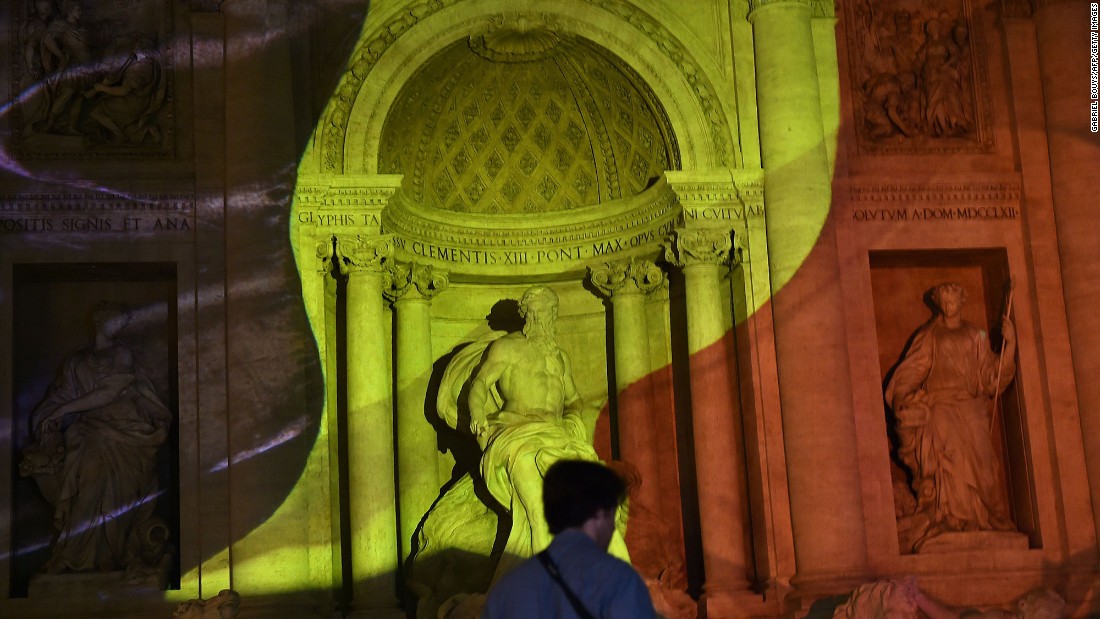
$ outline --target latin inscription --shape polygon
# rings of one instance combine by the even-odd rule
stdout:
[[[488,249],[478,249],[450,247],[397,237],[392,240],[398,249],[429,259],[454,263],[494,266],[529,265],[551,264],[562,262],[578,261],[595,258],[662,240],[674,227],[673,222],[667,222],[656,229],[643,231],[627,237],[615,238],[594,243],[580,244],[563,247],[516,250]]]
[[[1019,208],[1012,206],[986,206],[984,207],[932,207],[893,209],[857,209],[853,211],[852,217],[853,221],[868,222],[927,221],[958,221],[1015,219],[1019,217],[1020,212]]]
[[[691,208],[685,209],[684,213],[687,219],[694,220],[723,220],[740,221],[745,219],[746,215],[750,217],[760,217],[764,215],[764,209],[762,205],[750,205],[746,206],[713,207]]]
[[[381,225],[380,216],[376,213],[328,213],[309,211],[299,211],[297,216],[299,223],[315,226],[319,228],[334,228],[356,226],[376,226]]]
[[[193,231],[193,224],[189,217],[160,216],[126,217],[119,216],[65,217],[48,216],[50,217],[0,217],[0,233],[7,234],[72,233],[123,233],[146,232],[168,232],[187,233]]]

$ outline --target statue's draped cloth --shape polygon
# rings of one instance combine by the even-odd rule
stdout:
[[[914,474],[914,488],[919,506],[933,500],[933,520],[957,530],[1010,530],[1014,528],[1009,518],[1003,492],[998,458],[994,451],[990,426],[991,398],[1011,381],[1015,371],[1014,361],[1006,358],[998,369],[998,356],[992,352],[985,332],[968,323],[951,330],[939,318],[918,331],[907,353],[890,379],[885,396],[898,416],[899,458]]]
[[[94,350],[76,352],[67,359],[44,402],[36,409],[33,422],[50,417],[51,413],[67,403],[86,398],[105,402],[79,412],[64,432],[65,455],[56,492],[47,494],[54,502],[54,524],[59,533],[51,562],[52,568],[69,570],[114,569],[129,562],[133,553],[145,540],[134,539],[143,533],[142,527],[152,518],[158,489],[156,452],[167,438],[173,416],[158,397],[151,382],[139,372]]]

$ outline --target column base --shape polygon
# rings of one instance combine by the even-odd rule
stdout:
[[[753,617],[774,617],[782,614],[782,600],[777,596],[766,593],[757,593],[748,589],[740,590],[708,590],[700,597],[699,604],[700,613],[698,619],[743,619]]]
[[[847,596],[858,586],[874,580],[875,576],[868,572],[834,571],[836,572],[822,572],[805,575],[797,575],[791,579],[791,585],[793,589],[787,596],[788,604],[802,616],[809,611],[813,604],[825,598]]]

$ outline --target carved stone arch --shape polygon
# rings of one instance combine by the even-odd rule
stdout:
[[[547,15],[569,35],[586,38],[614,53],[645,81],[655,94],[668,117],[679,148],[683,170],[737,167],[741,162],[738,138],[733,132],[711,69],[698,62],[661,22],[624,0],[562,0],[528,3],[521,12],[511,0],[481,0],[453,1],[423,0],[390,17],[362,35],[315,137],[317,171],[325,173],[377,174],[379,145],[387,115],[405,83],[433,56],[455,42],[485,28],[492,16]]]

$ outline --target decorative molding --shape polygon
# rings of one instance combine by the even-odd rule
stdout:
[[[381,209],[388,205],[398,187],[338,187],[315,185],[305,185],[299,184],[295,191],[295,200],[303,207],[313,208],[334,207],[372,207]]]
[[[669,183],[676,193],[679,201],[683,208],[685,221],[690,224],[727,226],[731,220],[742,222],[757,217],[763,217],[765,212],[762,171],[755,170],[748,172],[737,170],[739,178],[732,178],[728,172],[716,174],[702,174],[682,172],[668,172]]]
[[[509,15],[497,14],[490,16],[488,25],[480,32],[469,37],[469,47],[475,53],[491,61],[508,63],[532,61],[544,58],[554,53],[555,49],[563,39],[562,27],[555,17],[549,14],[537,14]]]
[[[189,0],[189,3],[193,12],[221,12],[224,0]]]
[[[676,230],[670,238],[664,252],[666,261],[682,269],[704,265],[719,266],[729,264],[733,247],[732,230],[725,228],[689,228]],[[739,261],[740,256],[733,252],[734,263]]]
[[[357,46],[323,117],[321,136],[318,141],[321,155],[321,169],[327,172],[341,172],[344,166],[344,144],[351,111],[365,80],[382,55],[391,47],[394,42],[422,20],[464,0],[422,0],[412,4],[377,28],[372,36]],[[704,73],[686,49],[664,25],[625,0],[581,0],[591,5],[613,14],[649,36],[661,51],[674,65],[685,67],[684,76],[698,100],[710,129],[711,139],[721,164],[732,165],[736,146],[729,143],[732,132],[721,106],[720,99],[703,77]]]
[[[666,283],[667,279],[664,273],[652,260],[637,260],[632,257],[625,260],[615,260],[591,266],[587,269],[591,284],[604,295],[609,298],[622,295],[646,295],[656,290]]]
[[[393,256],[394,248],[392,239],[387,236],[364,237],[357,235],[351,238],[339,236],[336,240],[336,254],[338,267],[341,274],[347,276],[360,271],[382,272],[384,268],[384,262]]]
[[[116,211],[123,212],[146,211],[192,213],[195,207],[195,197],[191,194],[149,194],[139,193],[123,195],[98,193],[21,192],[21,193],[0,194],[0,213],[19,212],[92,211]]]
[[[335,236],[315,242],[315,257],[319,262],[318,273],[328,275],[332,270],[332,266],[335,255],[334,252]]]
[[[390,260],[387,264],[386,270],[388,274],[383,289],[383,294],[392,302],[396,302],[402,299],[414,297],[429,301],[449,285],[449,278],[446,272],[429,265],[413,262],[398,262]]]
[[[806,6],[811,8],[811,11],[815,9],[815,4],[821,4],[824,0],[748,0],[748,15],[751,17],[753,13],[757,10],[770,5],[789,4]]]
[[[835,0],[812,0],[812,16],[815,18],[836,18],[836,4]]]
[[[878,184],[856,185],[849,187],[850,201],[854,203],[877,202],[925,202],[948,203],[1001,202],[1019,203],[1022,193],[1022,188],[1019,182],[995,182],[991,183],[907,184]]]
[[[675,218],[675,193],[662,182],[645,192],[634,197],[561,213],[543,214],[539,217],[523,216],[488,216],[478,219],[469,214],[433,212],[410,202],[400,192],[394,195],[390,207],[383,212],[382,225],[387,231],[406,238],[459,246],[513,248],[534,248],[593,241],[610,236],[632,234]]]

